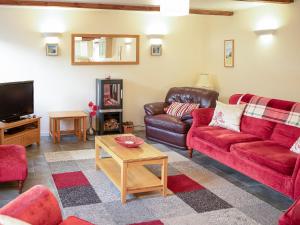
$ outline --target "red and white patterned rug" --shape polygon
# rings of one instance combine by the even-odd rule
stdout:
[[[45,153],[45,157],[51,170],[52,176],[51,189],[57,196],[62,207],[64,216],[75,215],[91,222],[97,225],[125,225],[130,224],[153,225],[237,225],[276,225],[281,212],[265,202],[259,199],[224,179],[185,157],[160,144],[155,144],[155,146],[166,153],[169,157],[169,166],[168,187],[170,194],[165,198],[156,193],[146,194],[136,196],[132,195],[128,196],[129,201],[126,205],[122,205],[120,201],[120,193],[105,175],[99,170],[95,170],[94,153],[94,149],[72,151],[52,152]],[[161,169],[157,166],[149,166],[148,168],[159,176]]]

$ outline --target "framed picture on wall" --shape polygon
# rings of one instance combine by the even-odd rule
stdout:
[[[234,40],[225,40],[224,43],[224,67],[234,67]]]
[[[49,56],[58,56],[58,44],[46,44],[46,55]]]
[[[154,56],[161,56],[162,54],[162,45],[151,45],[151,55]]]

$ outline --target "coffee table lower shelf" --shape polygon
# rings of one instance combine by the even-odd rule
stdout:
[[[126,190],[126,194],[130,194],[144,192],[155,191],[157,190],[162,191],[163,187],[161,180],[146,168],[144,166],[128,165],[126,179],[126,187],[122,187],[121,179],[122,173],[121,166],[112,158],[102,158],[96,163],[99,168],[103,171],[119,190],[122,192],[123,188]]]

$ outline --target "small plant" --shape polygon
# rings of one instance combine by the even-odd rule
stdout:
[[[92,138],[90,137],[92,137],[96,134],[95,130],[94,130],[92,125],[93,123],[93,117],[95,117],[99,108],[98,106],[91,101],[88,104],[89,109],[88,114],[89,112],[89,127],[86,132],[88,137],[89,138],[91,138],[88,140],[92,140]]]
[[[97,110],[100,108],[91,101],[88,103],[89,109],[89,115],[91,118],[96,116]]]

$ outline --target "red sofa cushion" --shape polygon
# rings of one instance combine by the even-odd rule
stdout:
[[[145,119],[146,124],[150,126],[167,130],[177,133],[181,133],[183,134],[187,133],[187,132],[190,127],[189,125],[181,121],[182,120],[178,117],[171,116],[167,114],[158,114],[160,115],[150,116],[146,116]]]
[[[280,144],[285,146],[290,149],[300,136],[300,128],[295,127],[282,124],[277,124],[275,127],[271,137],[271,141],[272,140]]]
[[[61,223],[58,225],[93,225],[93,224],[86,221],[78,218],[74,216],[71,216],[69,217]]]
[[[26,151],[24,147],[23,146],[15,145],[1,145],[0,148],[0,182],[14,181],[25,180],[28,172],[27,167]]]
[[[192,111],[193,123],[193,127],[206,126],[208,126],[211,121],[214,114],[214,108],[200,108]]]
[[[237,132],[233,131],[223,128],[217,127],[205,126],[203,127],[198,127],[192,130],[192,136],[194,136],[200,138],[217,146],[225,151],[229,151],[231,145],[237,143],[255,141],[259,140],[261,139],[253,135],[240,132]]]
[[[241,130],[242,132],[252,134],[257,136],[265,140],[270,138],[272,134],[274,128],[276,124],[276,123],[261,119],[259,119],[247,116],[243,116],[241,122]]]
[[[242,143],[236,144],[231,146],[230,150],[232,153],[249,160],[265,166],[278,172],[282,174],[291,176],[294,170],[298,155],[292,152],[287,148],[276,143],[272,141],[255,141],[257,142]]]
[[[15,199],[0,209],[0,214],[7,215],[14,218],[24,221],[33,225],[56,225],[62,223],[62,217],[58,202],[55,197],[46,186],[37,185],[20,195]]]

